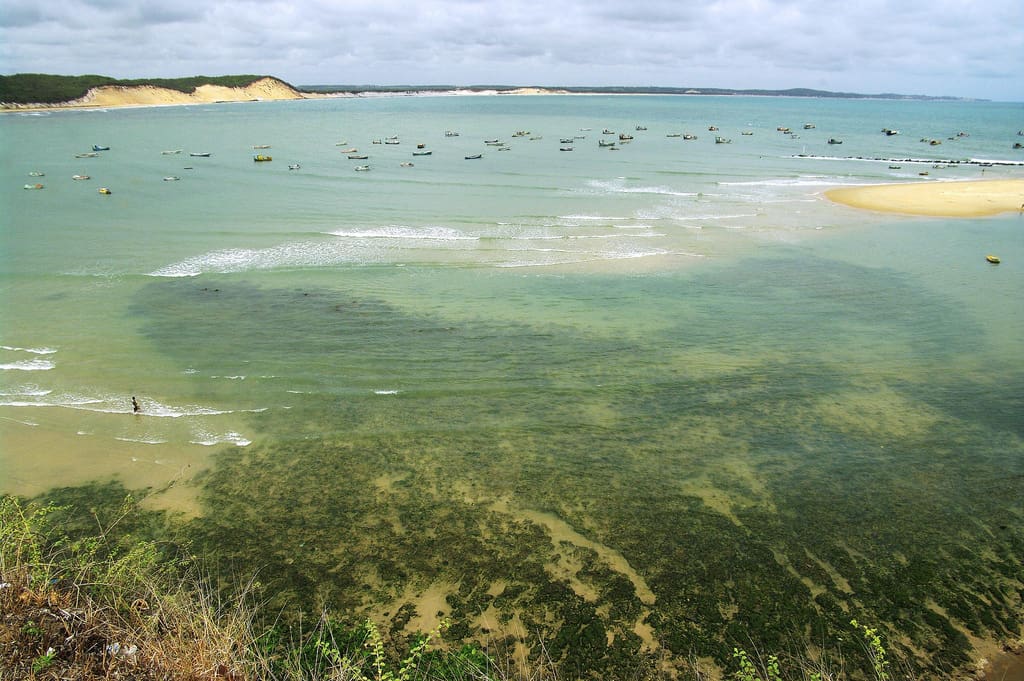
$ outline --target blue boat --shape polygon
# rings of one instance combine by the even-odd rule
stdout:
[[[110,146],[106,146],[96,145],[95,144],[91,147],[93,151],[105,151],[110,150]]]

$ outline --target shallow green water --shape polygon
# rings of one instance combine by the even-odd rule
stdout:
[[[325,604],[357,618],[367,613],[430,629],[441,611],[457,621],[449,636],[501,647],[504,637],[541,637],[566,673],[626,674],[659,650],[728,662],[733,644],[781,650],[803,641],[849,637],[849,617],[881,623],[922,669],[947,670],[967,656],[966,632],[986,639],[1021,629],[1024,372],[1020,216],[964,220],[881,217],[832,206],[819,195],[829,185],[899,179],[884,163],[792,158],[838,132],[861,154],[924,154],[909,129],[898,140],[878,135],[881,126],[972,132],[958,151],[966,157],[995,158],[1018,111],[996,105],[894,103],[583,97],[337,101],[76,114],[0,120],[11,157],[4,170],[2,469],[4,490],[25,494],[113,478],[134,489],[172,487],[149,500],[153,507],[188,512],[177,529],[232,572],[258,568],[275,607],[311,611]],[[630,129],[637,122],[649,128],[618,153],[596,148],[601,128]],[[354,173],[334,145],[340,140],[375,151],[371,174]],[[510,141],[509,152],[486,151],[480,166],[461,157],[498,133]],[[794,141],[773,128],[809,119],[818,126]],[[23,191],[27,167],[47,170],[45,191]],[[214,152],[208,160],[165,155],[159,151],[189,146]],[[69,159],[95,141],[114,147],[98,159]],[[732,145],[714,145],[703,121],[731,130]],[[84,161],[95,163],[92,185],[66,179]],[[249,161],[255,143],[272,143],[273,164]],[[438,151],[403,169],[419,139]],[[559,137],[587,135],[571,154],[557,151]],[[980,177],[980,167],[967,166],[931,173]],[[663,135],[692,128],[701,136],[690,144]],[[996,166],[989,176],[1019,177],[1019,166]],[[370,140],[395,133],[403,145],[374,146]],[[141,397],[143,415],[130,415],[131,394]],[[1004,258],[999,268],[983,262],[988,251]],[[111,197],[95,195],[98,182],[113,186]],[[522,128],[543,140],[511,139]]]

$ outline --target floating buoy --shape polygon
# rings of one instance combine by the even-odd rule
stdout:
[[[998,256],[989,254],[991,255],[986,255],[986,259],[989,263],[994,264],[998,264],[1000,263],[1000,259]]]

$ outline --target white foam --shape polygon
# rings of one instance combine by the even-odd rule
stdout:
[[[139,438],[119,437],[115,437],[116,440],[134,443],[151,445],[166,444],[169,440],[153,438]]]
[[[52,361],[41,359],[32,359],[0,364],[0,370],[36,371],[49,370],[53,369],[55,365]]]
[[[42,389],[35,385],[26,385],[15,389],[12,391],[6,391],[0,392],[0,397],[16,396],[19,397],[41,397],[49,394],[53,391],[46,389]]]
[[[469,235],[449,227],[437,226],[413,227],[401,225],[390,225],[373,228],[359,229],[344,229],[328,232],[333,236],[350,238],[367,239],[410,239],[417,240],[450,241],[479,240],[477,236]]]
[[[369,256],[365,252],[358,256],[339,242],[293,242],[262,249],[229,249],[214,251],[187,259],[150,272],[148,276],[165,277],[184,277],[197,276],[204,273],[228,273],[289,267],[303,267],[333,265],[364,260]]]
[[[26,352],[34,354],[40,354],[45,355],[57,353],[56,349],[46,347],[40,348],[26,348],[1,345],[0,349],[19,352]]]
[[[196,444],[204,446],[215,446],[221,444],[233,444],[240,447],[244,447],[251,444],[251,440],[236,432],[231,432],[219,434],[200,433],[196,435],[196,439],[190,440],[191,444]]]

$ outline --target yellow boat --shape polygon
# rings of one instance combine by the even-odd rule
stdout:
[[[256,162],[267,162],[272,161],[272,157],[268,155],[258,154],[253,156],[253,160]]]
[[[106,195],[108,195],[112,193],[109,189],[105,187],[102,187],[98,189],[98,193]]]
[[[1000,263],[1000,259],[998,256],[989,254],[990,255],[986,255],[986,259],[989,263],[994,264],[998,264]]]

